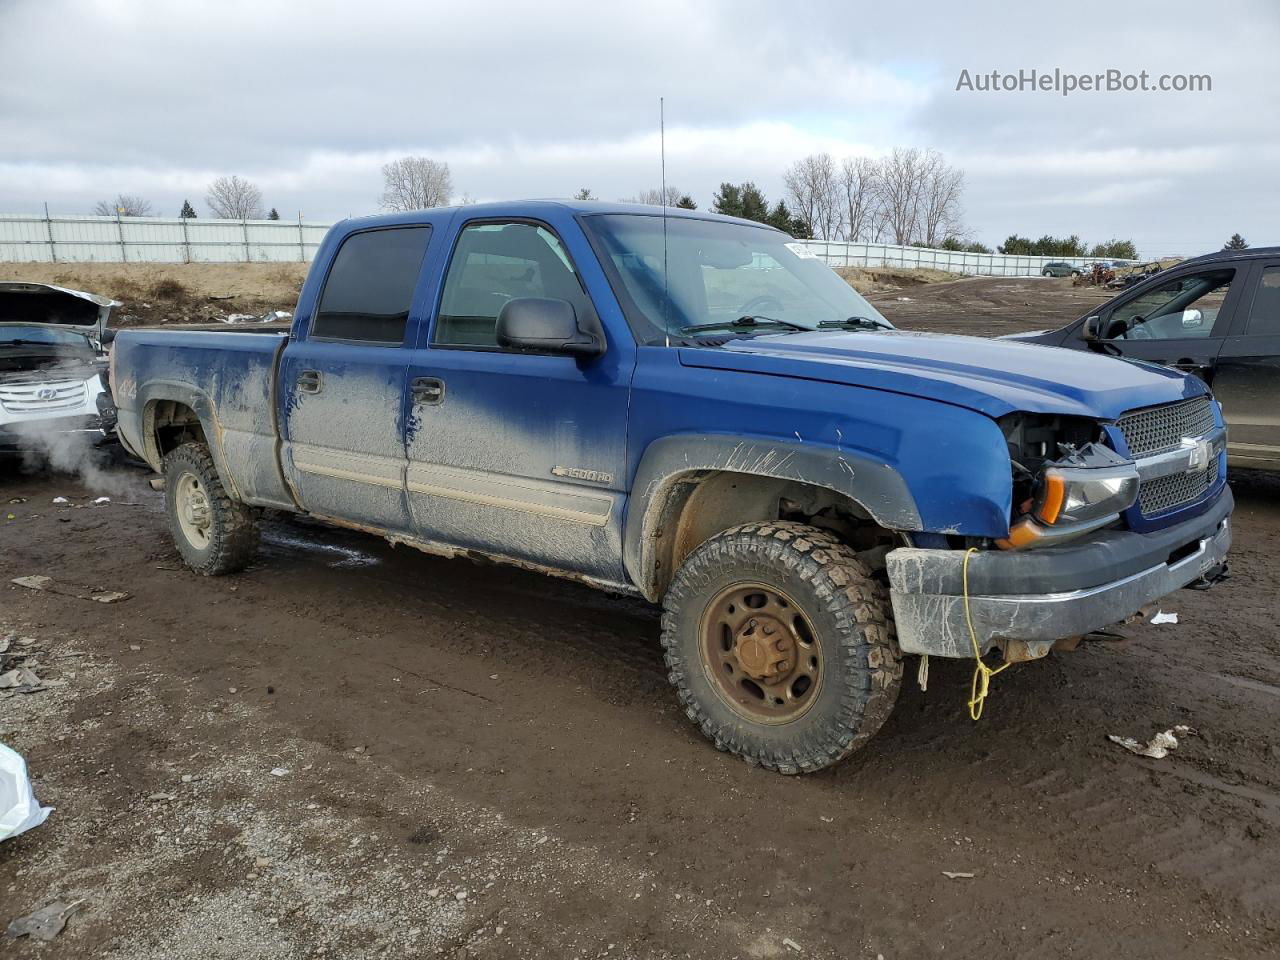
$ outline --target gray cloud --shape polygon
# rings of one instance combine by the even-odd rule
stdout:
[[[967,171],[967,217],[978,238],[997,243],[1009,232],[1136,236],[1146,253],[1190,253],[1217,246],[1236,229],[1256,243],[1272,241],[1280,202],[1271,174],[1280,158],[1280,135],[1273,125],[1280,15],[1271,2],[1238,3],[1216,16],[1199,3],[1165,2],[1157,19],[1110,12],[1095,18],[1075,9],[921,2],[854,10],[849,3],[427,4],[389,0],[165,3],[154,0],[0,0],[0,52],[9,78],[0,90],[0,210],[52,209],[73,214],[118,191],[143,193],[171,214],[187,196],[203,211],[204,185],[217,174],[237,173],[261,183],[268,205],[318,221],[372,210],[380,193],[380,164],[409,151],[449,160],[457,188],[477,198],[566,195],[585,185],[608,199],[657,183],[657,97],[668,103],[668,177],[706,204],[720,179],[753,179],[777,196],[785,164],[807,152],[876,153],[898,145],[936,146]],[[1210,73],[1214,91],[1200,94],[984,94],[954,90],[959,72],[1033,68],[1086,72],[1109,69]]]

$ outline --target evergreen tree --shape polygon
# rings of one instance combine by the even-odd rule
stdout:
[[[589,188],[582,188],[574,195],[573,199],[581,201],[587,201],[597,199]]]
[[[280,219],[280,215],[274,206],[269,212],[266,219],[270,220],[275,221]]]
[[[767,201],[762,193],[753,182],[748,181],[743,183],[740,188],[741,202],[741,217],[759,222],[768,222],[769,212]]]
[[[742,216],[742,197],[740,188],[734,184],[722,182],[713,199],[711,208],[713,212],[730,216]]]
[[[184,219],[193,219],[197,217],[196,211],[189,202],[190,201],[184,199],[183,205],[179,216]]]
[[[693,198],[688,194],[683,194],[678,200],[675,205],[675,207],[692,210],[697,209],[697,205]]]
[[[1237,232],[1233,234],[1227,243],[1223,247],[1224,250],[1239,250],[1249,248],[1248,242]]]

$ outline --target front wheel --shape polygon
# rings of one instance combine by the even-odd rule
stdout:
[[[815,771],[837,763],[855,751],[881,727],[896,700],[902,672],[885,589],[845,545],[825,531],[800,523],[776,521],[745,524],[717,535],[694,550],[677,573],[665,599],[662,638],[669,675],[687,715],[718,748],[785,775]]]
[[[179,447],[166,456],[164,463],[166,510],[173,539],[184,561],[195,572],[209,577],[243,571],[256,553],[259,535],[254,511],[244,504],[232,499],[224,488],[207,445],[191,441]]]

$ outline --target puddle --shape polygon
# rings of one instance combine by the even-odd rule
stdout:
[[[366,552],[354,548],[313,540],[276,530],[267,530],[262,533],[262,541],[273,546],[333,557],[327,565],[334,568],[356,568],[376,566],[382,562],[380,558]]]

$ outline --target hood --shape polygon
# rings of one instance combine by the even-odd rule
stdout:
[[[121,305],[118,301],[94,294],[42,283],[11,281],[0,281],[0,340],[4,337],[3,328],[6,324],[15,324],[71,328],[88,335],[100,343],[112,309]]]
[[[1202,381],[1159,366],[1078,351],[1005,340],[899,331],[871,332],[820,331],[734,340],[720,348],[680,348],[683,365],[825,381],[894,392],[970,408],[994,418],[1017,411],[1080,416],[1112,421],[1127,410],[1180,400],[1208,392]]]

